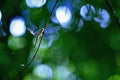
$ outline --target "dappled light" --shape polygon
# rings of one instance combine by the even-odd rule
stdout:
[[[90,0],[92,1],[84,0],[4,0],[0,2],[0,72],[0,80],[120,80],[120,20],[119,13],[120,15],[119,5],[119,1],[105,0]]]
[[[39,8],[43,6],[46,2],[46,0],[26,0],[26,3],[28,7],[33,8]]]
[[[89,4],[85,4],[87,5],[82,6],[80,10],[80,15],[81,15],[83,20],[88,21],[92,20],[93,19],[95,20],[93,21],[100,23],[100,27],[103,28],[105,28],[109,25],[110,21],[110,17],[108,12],[104,9],[99,9],[97,10],[94,8],[95,7]]]
[[[73,74],[73,70],[70,68],[64,65],[60,65],[62,66],[57,66],[54,72],[55,73],[54,77],[55,75],[55,80],[76,80],[76,76]],[[63,71],[64,71],[64,72],[63,73]]]
[[[56,17],[57,16],[52,17],[51,19],[53,22],[58,24],[59,22]]]
[[[36,76],[40,79],[52,79],[53,73],[52,69],[50,69],[52,68],[47,65],[43,64],[42,64],[40,65],[39,65],[35,67],[33,72],[35,76]]]
[[[0,37],[5,37],[6,35],[5,31],[2,29],[2,12],[0,10]]]
[[[0,12],[0,27],[1,25],[2,14],[0,10]]]
[[[43,38],[43,40],[41,44],[40,48],[45,49],[49,48],[50,47],[49,44],[49,39],[47,38]],[[35,43],[36,39],[34,37],[33,42],[33,46]],[[39,44],[39,41],[36,45],[37,48]]]
[[[19,37],[9,36],[8,43],[8,47],[13,50],[15,51],[18,50],[22,49],[26,46],[26,42],[25,38],[21,37]],[[19,46],[18,44],[19,42]]]
[[[84,21],[81,19],[80,18],[78,25],[77,33],[80,29],[81,31],[81,29],[84,25]]]
[[[24,19],[20,17],[16,17],[12,19],[10,25],[10,29],[9,29],[11,34],[14,36],[20,36],[24,35],[26,31],[26,27]]]
[[[112,76],[107,80],[120,80],[120,75],[114,75]]]
[[[116,63],[119,68],[120,66],[120,53],[118,51],[116,54]]]
[[[91,20],[95,12],[96,12],[94,6],[93,6],[89,4],[85,4],[87,5],[83,5],[80,10],[80,14],[84,20],[88,21]]]
[[[69,29],[69,27],[67,26],[69,23],[72,17],[72,13],[71,13],[70,9],[65,6],[61,6],[57,8],[56,12],[56,16],[59,22],[63,28]]]
[[[95,79],[95,75],[99,74],[98,73],[98,68],[95,62],[91,61],[87,61],[86,63],[81,65],[81,72],[84,77],[87,76],[89,77],[84,78],[88,80],[88,79],[92,79],[90,80]]]
[[[100,23],[101,28],[105,28],[108,27],[110,21],[110,17],[108,12],[104,9],[99,9],[97,12],[97,16],[95,17],[94,18],[95,21]]]

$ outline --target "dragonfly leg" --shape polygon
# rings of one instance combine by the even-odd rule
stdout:
[[[36,40],[34,46],[35,49],[39,36],[39,35],[37,35]]]

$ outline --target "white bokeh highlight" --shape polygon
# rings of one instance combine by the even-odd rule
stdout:
[[[41,78],[46,79],[51,79],[53,75],[53,71],[52,70],[50,66],[49,68],[49,66],[45,64],[40,64],[42,65],[37,65],[39,66],[35,67],[34,72],[35,75]]]
[[[46,2],[46,0],[26,0],[26,3],[28,7],[33,8],[39,8],[43,6]]]
[[[70,9],[65,6],[61,6],[57,8],[56,13],[56,17],[61,25],[62,25],[63,28],[68,28],[66,27],[67,25],[70,21],[72,17],[72,15]]]
[[[11,20],[9,29],[11,34],[14,36],[20,36],[24,35],[26,31],[26,27],[24,19],[21,17],[17,17]]]

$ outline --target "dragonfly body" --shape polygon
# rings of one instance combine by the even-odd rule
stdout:
[[[36,41],[35,42],[34,47],[36,47],[36,42],[37,44],[38,39],[42,37],[45,31],[45,28],[41,28],[36,37]]]

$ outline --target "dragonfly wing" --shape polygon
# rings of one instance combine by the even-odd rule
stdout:
[[[54,27],[48,27],[45,31],[45,33],[50,34],[57,32],[60,30],[60,27],[58,26]]]
[[[30,20],[27,24],[27,28],[30,33],[34,35],[36,35],[38,31],[38,29]]]

